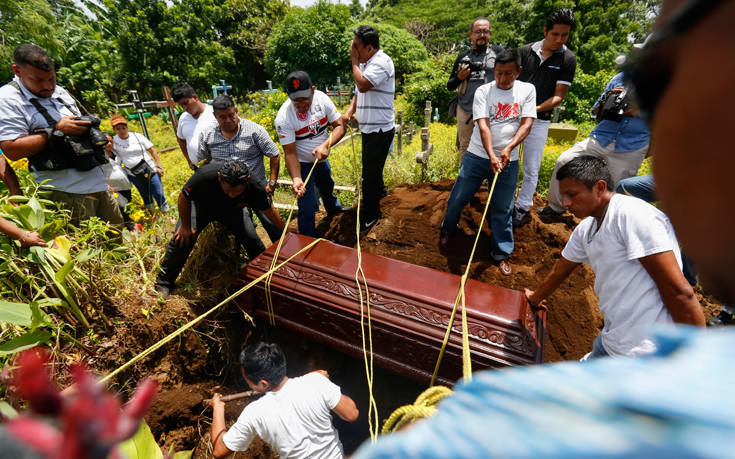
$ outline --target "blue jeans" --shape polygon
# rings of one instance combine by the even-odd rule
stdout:
[[[616,193],[626,194],[643,200],[650,203],[657,200],[655,193],[655,183],[653,175],[649,174],[649,175],[629,177],[620,181],[616,188]]]
[[[609,355],[602,344],[601,337],[599,333],[593,343],[593,348],[591,352],[583,357],[580,361],[587,361],[591,359],[603,358],[604,357],[609,357]]]
[[[509,258],[514,248],[512,217],[519,166],[517,160],[509,162],[499,175],[496,184],[490,203],[491,257],[496,261]],[[489,159],[485,159],[468,152],[464,155],[458,177],[452,189],[447,205],[446,213],[442,225],[442,229],[450,234],[456,233],[461,212],[478,190],[483,180],[487,178],[489,186],[492,182],[494,175],[491,169]]]
[[[324,160],[315,166],[311,177],[306,185],[306,189],[305,193],[298,201],[298,233],[313,237],[317,236],[316,231],[315,214],[319,206],[319,198],[320,196],[328,213],[333,213],[337,211],[339,204],[338,200],[333,191],[335,185],[331,175],[331,167],[328,160]],[[301,172],[301,177],[305,180],[314,163],[300,162]]]
[[[161,179],[159,175],[156,172],[149,180],[142,177],[129,175],[129,179],[138,190],[143,199],[145,207],[151,211],[155,209],[154,200],[161,211],[166,212],[169,210],[169,205],[166,200]]]

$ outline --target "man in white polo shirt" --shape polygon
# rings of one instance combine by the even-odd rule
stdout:
[[[213,113],[212,106],[202,102],[191,86],[185,83],[182,83],[175,86],[172,90],[172,99],[186,111],[179,117],[177,132],[177,140],[183,155],[189,166],[193,171],[200,160],[197,156],[199,149],[199,140],[202,129],[208,125],[216,123]]]
[[[645,201],[629,196],[614,193],[611,188],[611,175],[604,161],[594,156],[579,156],[560,168],[557,173],[564,206],[576,216],[584,219],[575,229],[552,270],[535,291],[525,290],[529,304],[538,305],[553,292],[580,263],[588,263],[595,273],[594,290],[599,300],[599,307],[604,316],[604,328],[593,343],[593,349],[585,358],[612,356],[632,356],[652,353],[657,349],[649,334],[651,325],[677,322],[704,327],[705,323],[701,307],[691,287],[682,274],[679,248],[674,231],[666,215]]]
[[[298,232],[316,238],[315,214],[318,209],[320,196],[329,215],[333,215],[343,210],[333,191],[335,187],[328,158],[330,147],[343,137],[345,129],[341,121],[341,116],[331,99],[313,86],[309,74],[303,71],[293,71],[286,78],[286,91],[289,97],[280,108],[275,119],[276,130],[283,149],[287,168],[293,180],[292,188],[298,199]],[[311,177],[306,185],[303,182],[314,167]],[[331,137],[327,133],[329,124],[334,128]]]
[[[355,29],[350,48],[350,54],[352,62],[352,71],[357,91],[343,117],[347,124],[354,114],[357,120],[362,134],[362,182],[363,204],[360,226],[361,233],[365,233],[381,219],[380,200],[385,192],[383,177],[383,169],[394,137],[394,109],[393,102],[395,90],[395,71],[392,59],[380,49],[378,32],[374,27],[362,25]]]

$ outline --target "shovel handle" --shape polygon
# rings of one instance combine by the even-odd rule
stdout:
[[[248,391],[237,393],[229,395],[223,396],[220,399],[221,401],[226,402],[243,398],[250,397],[257,394],[252,390]],[[213,399],[204,399],[203,402],[205,404],[209,404]]]

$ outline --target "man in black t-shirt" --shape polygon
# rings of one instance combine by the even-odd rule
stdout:
[[[168,244],[155,287],[162,297],[167,297],[196,242],[197,237],[210,222],[219,221],[235,235],[238,242],[244,245],[250,259],[264,251],[265,247],[256,232],[250,209],[261,210],[282,232],[284,225],[261,181],[251,176],[250,170],[242,160],[233,159],[223,163],[211,163],[198,168],[182,189],[178,198],[179,219],[174,235]],[[192,202],[196,204],[197,214],[192,216]]]
[[[457,121],[457,139],[460,156],[460,162],[469,145],[474,126],[472,119],[472,113],[474,94],[478,87],[494,80],[494,69],[496,56],[503,48],[489,44],[489,38],[492,33],[489,20],[484,17],[478,17],[472,22],[469,34],[472,45],[472,49],[460,54],[455,61],[446,87],[451,91],[458,90],[456,115]]]
[[[516,201],[513,223],[514,228],[523,224],[533,203],[533,196],[536,190],[539,169],[551,119],[553,109],[562,103],[572,83],[576,68],[576,56],[565,45],[575,21],[574,13],[566,7],[553,11],[548,17],[544,31],[544,39],[538,42],[528,44],[520,48],[522,71],[517,80],[532,83],[536,88],[537,118],[534,122],[531,131],[524,141],[522,150],[523,174],[523,182]]]

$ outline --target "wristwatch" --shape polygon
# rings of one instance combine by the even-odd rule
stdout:
[[[275,188],[277,185],[277,181],[273,180],[268,180],[267,184],[272,188]]]

